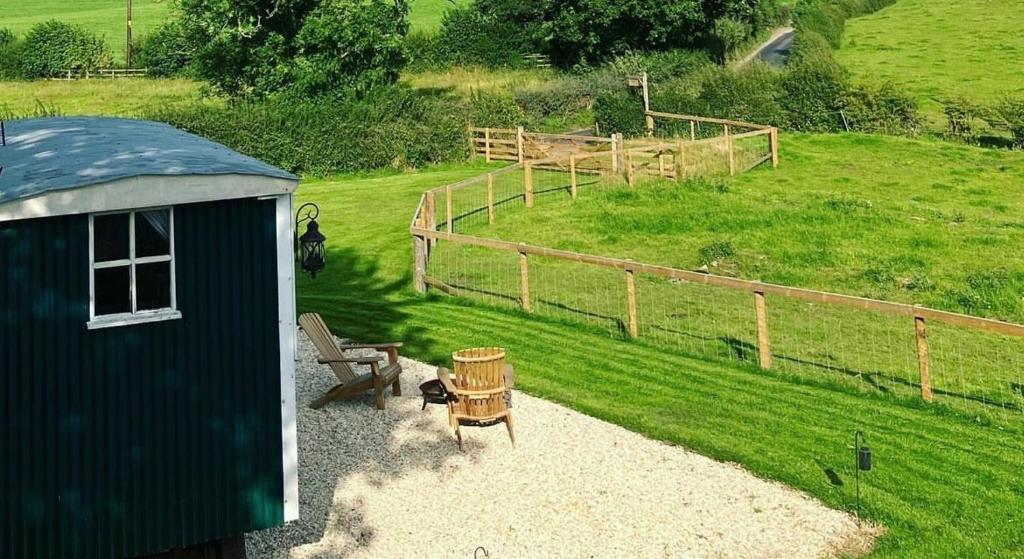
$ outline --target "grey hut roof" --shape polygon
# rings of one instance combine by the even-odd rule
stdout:
[[[95,117],[69,117],[16,120],[6,122],[6,147],[0,147],[0,204],[59,190],[69,190],[139,176],[229,175],[248,175],[297,180],[294,175],[250,157],[237,153],[222,145],[182,131],[165,124],[141,120]]]

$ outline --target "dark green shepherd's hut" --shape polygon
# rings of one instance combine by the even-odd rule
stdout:
[[[297,177],[214,143],[158,123],[110,118],[48,118],[8,121],[0,151],[0,345],[0,558],[115,558],[144,556],[209,542],[237,541],[240,534],[282,524],[298,517],[294,382],[295,332],[294,261],[291,205]]]

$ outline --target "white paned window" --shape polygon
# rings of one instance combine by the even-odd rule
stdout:
[[[127,212],[94,214],[89,217],[90,252],[90,329],[180,318],[176,302],[174,247],[174,221],[172,208],[158,208]]]

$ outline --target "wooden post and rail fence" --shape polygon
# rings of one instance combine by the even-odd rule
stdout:
[[[631,338],[639,338],[641,318],[638,313],[636,276],[642,274],[678,282],[685,282],[750,293],[752,298],[753,321],[756,326],[759,366],[764,369],[773,368],[768,315],[768,297],[777,297],[906,317],[912,320],[915,335],[921,398],[930,402],[934,399],[925,322],[934,321],[974,330],[1024,338],[1024,325],[939,310],[916,305],[885,301],[709,274],[616,258],[586,254],[513,242],[452,233],[414,226],[411,231],[420,250],[433,239],[451,243],[516,253],[519,257],[519,288],[521,308],[528,313],[535,310],[531,295],[531,281],[529,271],[529,258],[533,256],[623,271],[625,278],[623,295],[626,302],[626,316],[623,321]],[[460,289],[419,271],[426,257],[416,256],[417,271],[416,286],[421,287],[432,286],[452,295],[460,295]]]

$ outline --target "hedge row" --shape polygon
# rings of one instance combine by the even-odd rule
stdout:
[[[224,144],[243,153],[296,173],[318,175],[386,168],[407,168],[468,157],[466,108],[457,99],[424,95],[408,89],[394,87],[373,92],[362,99],[329,97],[310,99],[280,97],[261,101],[238,101],[221,108],[212,108],[206,105],[157,110],[144,117],[161,121]]]

